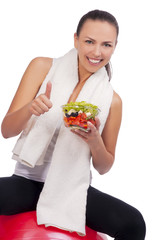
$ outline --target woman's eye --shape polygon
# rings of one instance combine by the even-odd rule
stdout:
[[[104,46],[107,47],[111,47],[111,44],[105,43]]]
[[[86,40],[86,43],[90,44],[94,43],[90,40]]]

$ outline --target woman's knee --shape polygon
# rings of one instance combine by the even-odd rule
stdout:
[[[121,238],[116,238],[118,239],[135,240],[143,240],[145,239],[146,229],[146,225],[144,219],[142,215],[138,210],[133,208],[131,216],[122,223],[121,228],[119,232],[119,233],[121,236]]]

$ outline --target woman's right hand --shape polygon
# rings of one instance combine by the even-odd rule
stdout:
[[[51,91],[52,87],[52,83],[50,82],[48,82],[46,86],[46,90],[44,94],[41,94],[33,100],[32,101],[29,105],[29,109],[30,113],[36,115],[36,116],[40,116],[41,114],[45,114],[44,113],[49,111],[49,110],[52,106],[52,102],[50,100]]]

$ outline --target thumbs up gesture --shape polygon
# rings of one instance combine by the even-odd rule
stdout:
[[[46,86],[46,89],[44,94],[41,94],[32,101],[30,107],[30,112],[35,115],[38,116],[39,116],[44,113],[49,111],[49,110],[52,106],[52,102],[50,100],[51,91],[52,87],[52,83],[50,82],[48,82]]]

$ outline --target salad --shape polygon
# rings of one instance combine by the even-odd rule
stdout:
[[[90,103],[84,102],[86,101],[83,101],[79,102],[71,102],[62,106],[64,117],[65,126],[72,128],[77,128],[87,132],[89,130],[87,122],[89,121],[94,125],[96,124],[95,120],[95,116],[97,116],[100,110],[99,109],[97,106]]]

